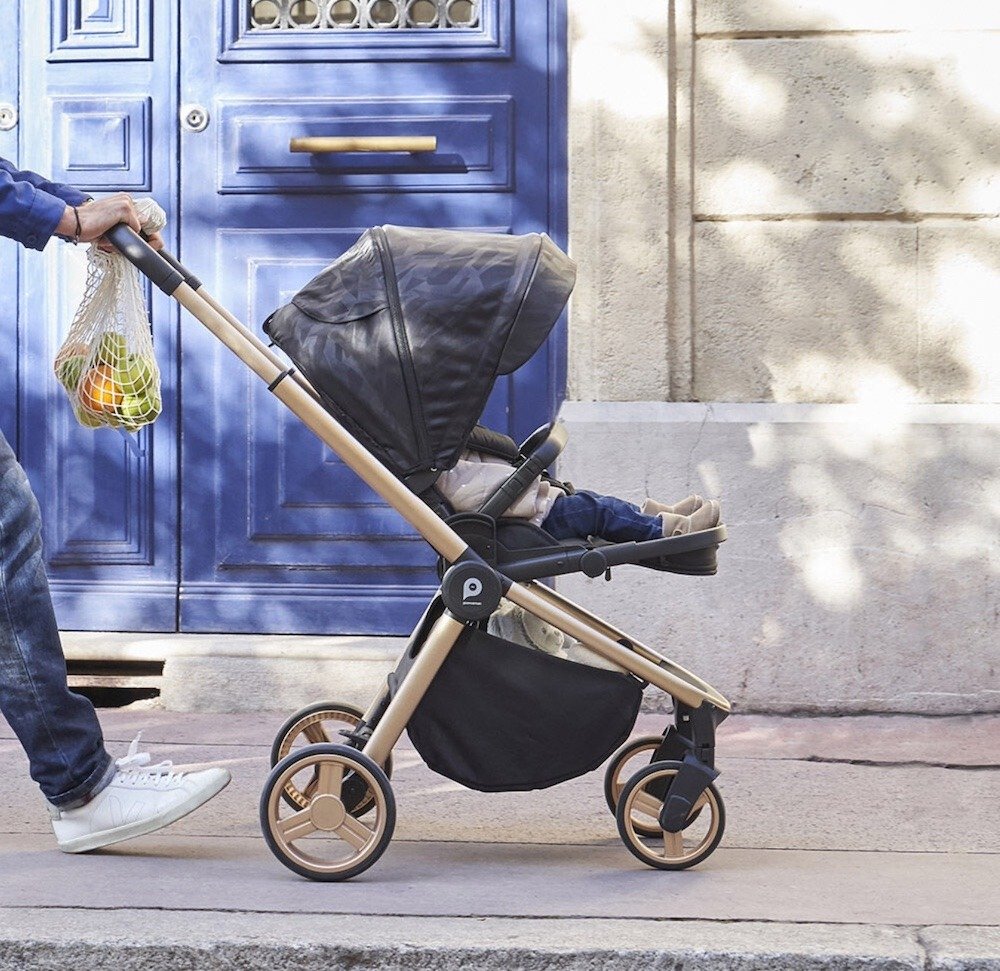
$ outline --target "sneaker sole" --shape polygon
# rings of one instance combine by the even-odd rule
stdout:
[[[219,794],[232,781],[230,776],[218,785],[208,790],[203,790],[194,794],[168,812],[149,819],[78,838],[58,845],[63,853],[76,854],[83,853],[106,847],[152,833],[173,824],[191,813]]]

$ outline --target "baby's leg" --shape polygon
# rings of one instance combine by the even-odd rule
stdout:
[[[642,541],[663,538],[663,523],[659,516],[650,516],[642,514],[637,506],[615,497],[605,496],[582,490],[555,500],[541,527],[557,539],[585,538],[593,535],[612,542]]]

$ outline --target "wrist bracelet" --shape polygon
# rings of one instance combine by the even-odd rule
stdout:
[[[82,234],[82,230],[79,212],[77,206],[72,206],[76,224],[75,229],[75,233],[72,241],[74,245],[78,245]]]

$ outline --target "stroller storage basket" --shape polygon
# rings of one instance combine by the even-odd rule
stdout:
[[[407,729],[416,750],[431,769],[467,787],[483,791],[513,791],[545,788],[597,769],[628,736],[636,720],[642,696],[642,683],[632,676],[563,659],[489,635],[475,628],[467,628],[460,636],[411,719]]]

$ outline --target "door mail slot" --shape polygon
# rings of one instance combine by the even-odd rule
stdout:
[[[258,103],[226,102],[220,106],[220,193],[330,193],[385,191],[509,191],[513,186],[513,105],[511,97],[499,97],[292,101]]]

